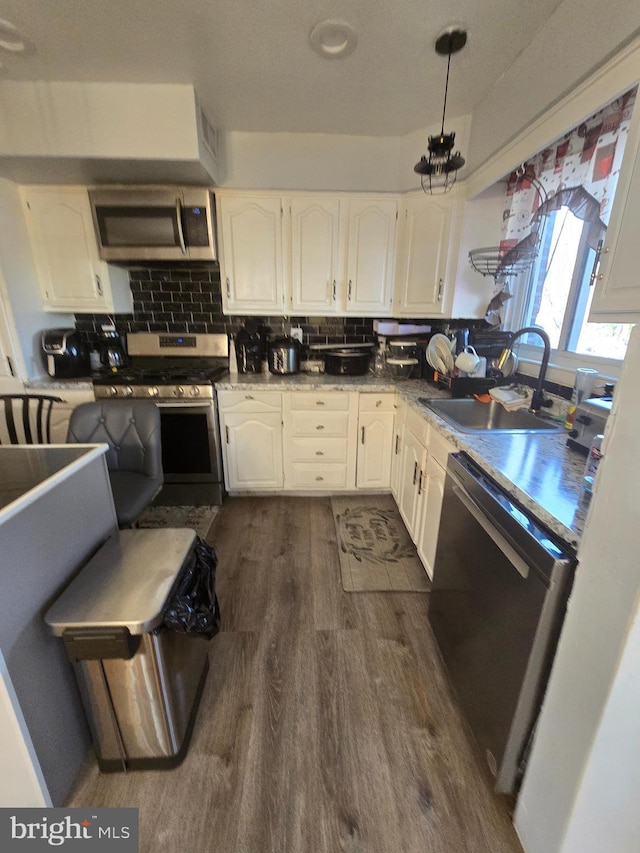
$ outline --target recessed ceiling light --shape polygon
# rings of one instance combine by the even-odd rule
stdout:
[[[334,19],[327,19],[316,24],[312,29],[309,35],[309,42],[312,48],[323,58],[331,59],[344,58],[353,52],[357,43],[357,36],[352,27],[345,21]]]
[[[23,36],[15,25],[8,21],[0,18],[0,49],[15,55],[27,55],[35,52],[35,46],[25,38]]]

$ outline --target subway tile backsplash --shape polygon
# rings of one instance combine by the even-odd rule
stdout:
[[[134,314],[115,316],[116,326],[120,332],[219,333],[236,333],[248,316],[223,316],[219,267],[208,268],[182,268],[172,269],[138,268],[130,270],[130,282],[134,304]],[[302,326],[304,343],[360,343],[374,340],[373,318],[337,317],[291,317],[273,316],[256,318],[259,322],[270,326],[274,333],[287,333],[291,326]],[[90,344],[96,344],[100,338],[100,327],[105,321],[105,315],[83,315],[76,315],[76,325]]]

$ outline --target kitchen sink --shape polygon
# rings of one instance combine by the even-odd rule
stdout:
[[[482,433],[505,432],[514,433],[557,432],[563,429],[563,425],[525,410],[508,411],[498,402],[483,403],[471,398],[435,399],[419,398],[418,402],[441,417],[459,431],[466,433]]]

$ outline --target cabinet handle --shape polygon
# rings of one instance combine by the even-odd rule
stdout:
[[[317,400],[316,403],[316,405],[321,406],[325,405],[325,401],[319,400]]]
[[[396,434],[395,441],[395,455],[398,455],[399,449],[399,434]]]
[[[324,454],[324,452],[322,451],[316,451],[315,454],[317,456],[323,456]]]
[[[317,425],[316,428],[316,430],[323,430],[325,428],[324,425]]]
[[[100,296],[103,296],[103,291],[101,283],[100,276],[96,274],[95,278],[97,291]]]
[[[251,395],[245,395],[245,399],[249,400],[253,400],[255,398]]]
[[[376,408],[381,406],[380,405],[382,404],[382,400],[377,400],[375,406],[376,404]]]
[[[418,467],[417,462],[414,462],[413,482],[414,486],[415,485],[417,478],[417,473]]]
[[[321,476],[316,476],[316,481],[322,481],[325,479]]]
[[[336,282],[337,281],[333,280],[332,292],[332,296],[334,303],[336,299]]]
[[[365,428],[364,425],[361,429],[361,444],[365,445]]]
[[[226,292],[227,298],[230,298],[230,282],[228,277],[226,277]]]
[[[423,473],[420,469],[419,473],[418,486],[418,494],[419,496],[422,492],[422,485]]]
[[[348,300],[351,301],[352,295],[352,282],[353,281],[349,280],[348,285]]]
[[[610,251],[608,247],[604,248],[603,241],[601,238],[597,245],[592,271],[590,275],[589,284],[590,287],[595,284],[596,280],[603,280],[604,276],[599,273],[600,262],[602,253],[606,254]]]
[[[225,426],[226,443],[228,444],[230,443],[229,428],[228,426]]]
[[[442,300],[443,290],[443,279],[439,279],[438,292],[437,298],[439,302],[440,301]]]

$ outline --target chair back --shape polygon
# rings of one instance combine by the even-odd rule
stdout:
[[[54,403],[64,402],[61,398],[48,395],[22,394],[6,394],[0,396],[0,444],[10,444],[14,445],[23,444],[47,444],[51,442],[51,416]]]
[[[74,409],[70,418],[67,441],[79,443],[105,443],[110,445],[106,455],[109,471],[130,471],[155,479],[162,476],[160,421],[160,414],[156,405],[148,400],[105,400],[82,404]]]

